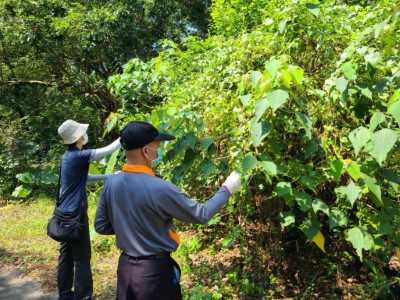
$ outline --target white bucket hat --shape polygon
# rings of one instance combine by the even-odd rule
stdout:
[[[64,142],[64,144],[72,144],[76,142],[79,138],[85,134],[88,128],[89,124],[81,124],[72,120],[66,120],[58,129],[58,134],[60,135]]]

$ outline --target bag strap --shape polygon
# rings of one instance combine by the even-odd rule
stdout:
[[[61,167],[62,163],[61,163],[59,171],[59,177],[57,190],[56,201],[56,206],[57,208],[60,204],[60,198],[59,200],[60,194],[60,189],[61,185],[60,187],[61,181]]]

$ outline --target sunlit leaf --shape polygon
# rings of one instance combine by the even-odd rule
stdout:
[[[286,91],[282,90],[279,89],[272,92],[267,95],[268,102],[273,111],[275,111],[281,106],[289,99],[289,95]]]
[[[260,161],[259,164],[260,168],[267,173],[272,176],[275,176],[277,173],[277,167],[275,163],[271,161]]]
[[[306,236],[309,241],[312,241],[313,239],[320,229],[320,225],[319,221],[315,218],[310,219],[312,220],[305,220],[300,226],[300,228]]]
[[[16,175],[16,178],[20,181],[24,183],[32,184],[35,181],[33,175],[31,173],[27,172],[23,173],[20,173]]]
[[[356,181],[360,178],[361,171],[360,170],[360,166],[356,163],[351,163],[346,169],[346,170],[351,177]]]
[[[278,27],[279,32],[281,35],[284,31],[286,27],[286,23],[290,20],[287,19],[283,19],[285,20],[280,21]]]
[[[240,96],[240,100],[243,105],[246,106],[249,102],[252,97],[252,94],[248,94]]]
[[[378,200],[379,200],[380,204],[384,204],[382,202],[381,193],[381,189],[377,182],[377,181],[375,178],[367,176],[365,176],[365,182],[370,192],[374,195],[375,195]]]
[[[363,257],[362,250],[370,250],[374,243],[372,237],[365,228],[361,227],[353,227],[347,231],[347,236],[346,240],[350,242],[356,250],[357,253],[360,258],[361,261]]]
[[[246,155],[242,162],[243,173],[247,173],[249,171],[253,169],[257,166],[257,160],[251,153],[247,155]]]
[[[242,231],[239,227],[235,227],[232,232],[228,233],[225,237],[223,242],[222,245],[225,248],[229,248],[233,245],[234,241],[235,241]]]
[[[280,212],[279,215],[280,223],[283,228],[288,226],[294,223],[295,223],[295,216],[292,212],[284,211],[285,212]]]
[[[307,2],[306,7],[310,12],[312,14],[316,17],[318,17],[319,13],[320,13],[320,9],[318,5],[313,3],[308,3]]]
[[[261,72],[257,71],[252,71],[250,74],[250,79],[253,86],[254,87],[256,87],[260,80],[261,80],[262,76],[263,76]]]
[[[291,184],[288,182],[280,182],[275,186],[274,191],[279,196],[283,196],[287,194],[291,193],[292,189]]]
[[[357,186],[355,185],[353,181],[352,181],[347,185],[346,189],[346,193],[347,197],[353,207],[355,201],[357,200],[359,195],[361,191],[361,189]]]
[[[312,204],[312,200],[311,196],[304,192],[301,192],[296,194],[295,199],[299,206],[301,210],[305,212],[309,210],[310,209]]]
[[[345,62],[347,63],[342,64],[340,68],[343,72],[347,80],[352,80],[356,79],[357,64],[349,62]]]
[[[257,121],[262,117],[266,110],[269,106],[269,103],[267,98],[263,98],[261,99],[256,101],[254,105],[255,114],[255,118]]]
[[[196,149],[195,148],[196,142],[196,138],[192,133],[188,133],[190,134],[187,134],[185,138],[186,138],[187,143],[192,150]]]
[[[345,77],[341,76],[343,77],[340,77],[335,80],[335,84],[338,90],[342,93],[347,89],[348,81]]]
[[[315,213],[319,212],[317,211],[321,211],[323,212],[327,215],[329,215],[329,208],[326,204],[325,202],[318,198],[312,201],[312,207]]]
[[[371,154],[377,161],[381,166],[386,159],[387,155],[391,149],[392,149],[396,142],[398,138],[398,134],[396,131],[389,129],[382,129],[372,134],[371,139],[374,150]]]
[[[370,123],[370,128],[369,128],[371,132],[373,132],[379,124],[383,122],[385,119],[385,115],[381,112],[375,112],[371,118]]]
[[[399,125],[400,127],[400,100],[397,100],[397,101],[391,104],[388,109],[388,113],[390,114],[394,117],[396,121]]]
[[[330,165],[331,172],[337,183],[339,181],[343,168],[344,165],[342,161],[343,160],[337,159],[336,160],[331,162]]]
[[[19,198],[25,198],[31,193],[32,189],[31,187],[27,187],[22,185],[18,186],[17,186],[12,193],[12,197]]]
[[[371,137],[371,133],[370,132],[367,128],[363,127],[358,127],[358,128],[349,133],[349,138],[354,148],[354,150],[356,154],[356,156],[364,145],[369,141]]]
[[[205,138],[201,140],[200,143],[202,147],[206,150],[214,143],[214,140],[211,138]]]
[[[272,128],[272,124],[266,120],[262,121],[257,121],[254,119],[251,124],[252,141],[254,147],[258,147],[260,144],[270,132]]]
[[[280,60],[272,59],[274,60],[269,61],[265,63],[265,68],[269,73],[272,76],[270,77],[275,77],[282,63]]]
[[[336,209],[331,209],[329,215],[329,225],[330,229],[332,229],[339,226],[347,226],[348,222],[347,216],[342,212],[341,211]]]
[[[295,80],[297,84],[300,84],[302,82],[304,75],[304,70],[302,68],[298,67],[291,67],[290,70],[289,70]]]

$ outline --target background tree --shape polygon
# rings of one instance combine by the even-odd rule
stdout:
[[[81,1],[31,1],[5,0],[0,2],[0,75],[1,145],[2,191],[7,194],[16,182],[15,175],[23,170],[35,169],[50,161],[57,166],[57,154],[61,149],[55,145],[60,143],[55,130],[64,119],[71,118],[91,124],[91,134],[101,137],[104,121],[109,113],[117,110],[120,105],[116,97],[109,90],[107,86],[108,77],[121,70],[123,65],[130,59],[134,57],[149,59],[157,54],[159,40],[165,38],[172,40],[179,44],[188,34],[205,36],[207,32],[209,2],[205,1],[102,1],[95,0]],[[136,106],[142,110],[148,110],[149,104],[136,103],[130,107]],[[92,139],[90,145],[94,146],[99,142]],[[154,99],[154,103],[158,103],[159,99]]]

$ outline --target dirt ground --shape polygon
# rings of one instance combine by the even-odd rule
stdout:
[[[20,271],[13,269],[0,269],[0,299],[3,300],[40,300],[57,300],[57,293],[52,293],[46,294],[42,292],[38,283],[26,277],[21,277]]]

